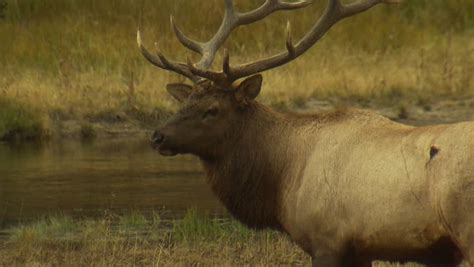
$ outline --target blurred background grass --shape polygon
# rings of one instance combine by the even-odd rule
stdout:
[[[3,0],[7,5],[0,20],[0,99],[34,110],[44,118],[55,119],[95,119],[108,118],[111,114],[124,113],[139,118],[150,117],[159,118],[161,113],[175,109],[175,103],[165,92],[164,87],[167,82],[184,81],[182,77],[157,69],[144,60],[136,47],[135,36],[138,27],[142,30],[145,43],[150,47],[155,41],[168,57],[183,60],[192,53],[183,48],[172,34],[168,17],[173,13],[180,28],[190,36],[202,41],[207,40],[218,28],[223,12],[222,0],[100,0]],[[456,97],[474,94],[474,86],[472,73],[474,61],[474,0],[406,0],[403,4],[377,7],[354,18],[350,18],[335,26],[325,38],[301,58],[281,68],[265,73],[265,83],[261,101],[276,106],[298,105],[309,99],[341,98],[353,101],[382,100],[391,104],[406,98],[419,102],[441,97]],[[286,20],[291,20],[295,40],[303,36],[324,8],[325,1],[316,1],[312,6],[303,10],[277,13],[263,21],[237,30],[225,45],[231,52],[231,62],[243,62],[269,55],[284,49]],[[238,10],[247,10],[257,7],[263,0],[238,0]]]

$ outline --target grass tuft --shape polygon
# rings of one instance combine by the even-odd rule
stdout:
[[[44,243],[59,241],[60,239],[65,240],[72,238],[78,231],[79,226],[71,217],[63,216],[48,216],[30,224],[22,225],[12,230],[11,240],[18,244],[27,245],[36,245]]]
[[[133,211],[124,215],[119,218],[119,223],[120,229],[129,230],[147,229],[146,228],[148,224],[149,226],[149,221],[143,214]]]
[[[190,209],[186,214],[182,220],[178,220],[173,226],[173,237],[178,240],[187,241],[194,241],[199,240],[203,241],[208,240],[226,238],[224,239],[237,238],[245,240],[255,235],[252,231],[235,220],[221,219],[209,219],[209,217],[200,213],[193,209]]]
[[[46,137],[47,133],[44,127],[44,123],[42,117],[35,112],[35,111],[17,103],[13,100],[0,97],[0,140],[8,141],[23,140],[37,140]]]

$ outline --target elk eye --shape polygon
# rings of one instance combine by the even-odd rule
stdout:
[[[203,115],[204,120],[205,118],[214,117],[218,114],[218,108],[216,107],[211,107],[213,108],[209,108]]]

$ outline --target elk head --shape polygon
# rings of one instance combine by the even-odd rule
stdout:
[[[192,82],[194,86],[183,84],[170,84],[166,87],[169,93],[184,105],[178,113],[173,117],[160,129],[153,134],[152,143],[162,154],[170,156],[180,153],[192,153],[202,157],[216,157],[224,148],[225,143],[233,139],[250,119],[248,110],[255,104],[254,100],[260,92],[262,77],[259,73],[280,66],[289,62],[303,54],[318,41],[322,38],[329,29],[340,20],[364,11],[380,3],[397,3],[401,0],[362,0],[348,4],[344,4],[339,0],[329,0],[325,11],[319,20],[299,42],[293,44],[290,23],[287,24],[286,50],[273,56],[252,62],[234,66],[230,64],[230,57],[228,51],[224,50],[222,70],[218,71],[211,70],[211,66],[218,50],[235,28],[255,22],[264,18],[274,12],[281,10],[292,10],[302,8],[311,4],[310,0],[287,2],[280,0],[267,0],[257,9],[243,13],[238,12],[234,9],[233,0],[224,0],[225,12],[221,26],[215,35],[207,42],[203,43],[190,39],[176,26],[172,16],[171,21],[172,27],[179,41],[186,47],[202,56],[196,64],[188,59],[186,63],[171,61],[158,51],[155,55],[148,51],[142,44],[140,32],[136,33],[138,45],[144,57],[151,63],[160,68],[178,73],[186,77]],[[241,82],[237,80],[248,77]]]
[[[233,134],[239,131],[243,125],[246,119],[247,106],[259,93],[261,86],[262,79],[261,75],[254,75],[234,87],[222,88],[207,79],[197,83],[194,87],[184,84],[169,84],[167,87],[168,92],[179,101],[185,103],[184,107],[179,110],[164,126],[153,134],[152,145],[158,149],[162,155],[170,156],[180,153],[191,153],[208,158],[216,157],[225,149],[225,145],[231,141]]]

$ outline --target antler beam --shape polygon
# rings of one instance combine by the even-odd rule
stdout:
[[[266,0],[261,6],[254,10],[242,13],[235,11],[233,0],[224,0],[225,11],[223,20],[216,34],[208,41],[204,43],[193,40],[185,35],[176,25],[173,17],[170,18],[172,28],[179,41],[186,47],[202,56],[200,60],[194,65],[188,58],[187,63],[170,61],[158,51],[156,56],[152,54],[142,45],[140,31],[137,35],[137,41],[140,49],[145,58],[157,67],[179,73],[196,82],[201,78],[205,78],[215,82],[227,85],[240,78],[264,71],[286,64],[304,53],[324,36],[331,27],[339,21],[367,10],[380,3],[399,3],[404,0],[362,0],[349,4],[344,4],[339,0],[329,0],[324,14],[312,28],[297,44],[293,44],[290,22],[287,27],[286,51],[273,56],[256,61],[235,66],[230,65],[229,53],[225,50],[222,71],[213,71],[211,68],[217,52],[234,29],[240,26],[250,24],[262,19],[279,10],[292,10],[302,8],[311,4],[312,0],[303,0],[295,2],[284,2],[280,0]]]

